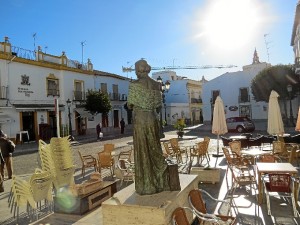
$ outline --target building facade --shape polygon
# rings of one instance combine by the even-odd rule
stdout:
[[[203,88],[203,92],[202,96],[203,100],[203,111],[204,123],[211,123],[213,115],[214,104],[216,99],[219,94],[223,101],[226,118],[230,117],[243,116],[247,116],[252,119],[257,120],[266,120],[268,115],[267,111],[268,105],[266,102],[256,102],[253,98],[251,90],[251,80],[261,71],[266,68],[272,66],[268,63],[260,62],[256,49],[254,52],[252,64],[244,66],[242,71],[227,73],[221,75],[214,79],[204,83]]]
[[[44,53],[39,46],[38,51],[32,51],[12,46],[7,36],[5,37],[4,42],[0,42],[0,125],[2,130],[12,139],[18,140],[24,131],[28,132],[29,141],[34,141],[40,139],[49,139],[54,136],[64,136],[69,134],[70,124],[71,124],[73,134],[83,135],[87,132],[95,132],[95,128],[97,123],[104,121],[103,125],[107,127],[119,127],[119,121],[123,116],[127,123],[127,117],[126,112],[123,107],[126,102],[129,83],[129,79],[118,75],[95,70],[90,60],[85,64],[80,63],[77,61],[68,59],[64,51],[60,56],[56,56]],[[105,119],[99,114],[93,116],[84,110],[83,105],[86,98],[86,93],[88,89],[95,90],[101,90],[108,94],[111,100],[113,109]],[[68,99],[70,104],[67,104]]]
[[[202,83],[205,82],[204,78],[200,81],[191,80],[185,77],[179,76],[173,71],[161,71],[152,73],[152,77],[155,81],[159,76],[165,84],[168,80],[170,84],[169,90],[164,92],[165,100],[164,106],[162,110],[163,118],[167,124],[174,124],[179,119],[184,118],[188,124],[198,124],[202,122],[202,100],[201,96],[202,92]]]

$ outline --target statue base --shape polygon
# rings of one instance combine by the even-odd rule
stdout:
[[[114,196],[102,203],[103,225],[120,225],[118,224],[127,225],[151,225],[155,224],[160,225],[171,225],[171,217],[174,210],[178,207],[189,206],[188,197],[188,193],[192,190],[198,188],[198,180],[196,175],[188,175],[180,174],[179,176],[181,191],[166,191],[151,195],[138,195],[135,191],[135,185],[133,184],[114,194]],[[192,222],[192,215],[187,212],[188,217],[190,222]]]

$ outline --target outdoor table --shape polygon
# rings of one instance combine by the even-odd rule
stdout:
[[[196,148],[197,142],[199,142],[199,140],[195,139],[194,140],[180,141],[179,144],[180,148],[182,148],[185,150],[186,160],[187,163],[188,158],[190,158],[189,154],[191,151],[191,150]]]
[[[260,204],[262,203],[263,195],[263,190],[262,177],[264,174],[273,173],[287,173],[292,175],[293,176],[297,176],[298,174],[298,172],[296,168],[290,163],[263,163],[257,162],[256,166],[257,170],[258,180],[258,204]],[[297,193],[294,193],[295,197],[295,201],[297,202],[298,198],[296,197],[298,197]],[[294,189],[297,190],[297,189],[298,188]]]
[[[244,155],[250,156],[254,158],[254,162],[256,165],[256,159],[260,156],[264,154],[269,154],[269,152],[261,150],[258,148],[251,148],[247,150],[241,150],[241,154]]]

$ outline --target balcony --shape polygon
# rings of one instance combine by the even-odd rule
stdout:
[[[118,93],[109,93],[109,99],[113,101],[118,101],[120,97],[120,94]]]
[[[60,94],[58,89],[48,89],[47,92],[47,96],[60,96]]]
[[[241,103],[249,103],[250,101],[250,95],[239,95],[239,97],[238,102]]]
[[[81,91],[74,91],[73,95],[74,93],[74,99],[73,97],[74,101],[85,101],[86,99],[85,92]]]

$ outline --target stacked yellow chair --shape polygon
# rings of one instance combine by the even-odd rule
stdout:
[[[46,143],[40,140],[39,143],[39,150],[42,163],[42,170],[51,172],[53,176],[53,182],[56,192],[60,187],[68,186],[74,184],[74,175],[75,167],[73,162],[73,158],[70,141],[67,136],[63,138],[53,138],[50,140],[50,144],[46,144]]]

